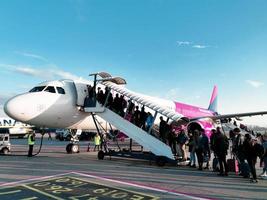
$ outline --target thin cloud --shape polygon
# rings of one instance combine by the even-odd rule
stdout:
[[[18,74],[21,74],[37,78],[49,80],[58,79],[60,78],[65,79],[75,79],[73,80],[79,79],[83,80],[83,79],[69,72],[64,71],[60,69],[56,65],[52,65],[52,64],[42,66],[42,69],[35,69],[35,68],[31,66],[21,65],[13,65],[0,63],[0,67],[7,69],[5,70],[11,71]]]
[[[43,61],[48,62],[48,59],[42,56],[35,54],[25,52],[15,51],[15,53],[23,56],[32,58]]]
[[[264,83],[259,81],[251,80],[246,80],[246,82],[250,85],[255,88],[258,88],[264,85]]]
[[[180,89],[178,88],[172,88],[170,89],[166,92],[165,97],[167,99],[177,99],[179,97]]]
[[[58,69],[50,69],[42,70],[26,67],[16,67],[18,68],[14,69],[14,72],[21,74],[22,74],[34,77],[50,80],[53,79],[61,78],[66,79],[79,79],[79,77],[68,72]]]
[[[208,45],[198,44],[197,43],[190,41],[176,41],[176,43],[177,43],[179,47],[185,47],[187,46],[193,48],[200,49],[204,49],[212,46]]]
[[[186,41],[177,41],[178,46],[187,46],[191,44],[192,44],[192,42]]]
[[[203,49],[210,47],[206,45],[202,45],[196,44],[198,45],[193,45],[192,48]]]

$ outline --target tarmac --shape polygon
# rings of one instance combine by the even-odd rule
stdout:
[[[239,199],[247,200],[250,199],[267,199],[267,180],[261,180],[257,183],[250,183],[249,179],[245,179],[231,172],[228,177],[219,177],[216,173],[211,170],[200,171],[196,169],[185,166],[179,166],[167,165],[163,167],[159,167],[153,162],[126,158],[106,157],[102,160],[97,160],[97,152],[92,151],[92,144],[89,152],[87,152],[88,142],[81,142],[80,154],[66,154],[65,149],[67,142],[62,142],[54,140],[49,141],[46,137],[40,154],[34,157],[27,157],[27,139],[11,139],[12,149],[11,156],[0,156],[0,200],[11,199],[31,200],[40,199],[55,199],[59,200],[64,199],[75,200],[82,199],[93,200],[110,199],[135,200],[158,199]],[[39,138],[33,151],[37,152],[39,147]],[[257,165],[257,174],[260,174],[261,170]]]

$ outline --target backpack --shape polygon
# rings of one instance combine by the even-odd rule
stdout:
[[[258,143],[257,142],[254,146],[255,151],[256,155],[260,158],[264,155],[264,149],[263,145],[262,145]]]

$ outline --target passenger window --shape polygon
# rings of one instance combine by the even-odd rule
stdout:
[[[5,141],[8,141],[8,136],[6,136],[5,139]]]
[[[52,93],[56,93],[55,90],[56,89],[52,86],[48,86],[44,91]]]
[[[55,87],[57,88],[57,92],[60,94],[65,94],[65,90],[61,87]]]
[[[28,92],[39,92],[44,91],[42,90],[46,87],[44,86],[39,86],[35,87]]]

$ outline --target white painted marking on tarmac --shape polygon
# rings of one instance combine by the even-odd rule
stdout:
[[[127,182],[116,180],[108,178],[98,176],[87,174],[82,173],[78,172],[73,172],[74,174],[87,177],[103,180],[112,182],[121,184],[135,187],[143,189],[146,189],[158,192],[166,193],[177,196],[188,198],[196,200],[211,200],[206,198],[193,196],[188,194],[176,192],[163,189],[157,188],[152,187],[139,184]]]
[[[1,195],[13,194],[16,193],[21,192],[21,190],[14,190],[14,191],[0,192],[0,196]]]
[[[23,180],[14,182],[10,182],[2,184],[0,184],[0,187],[7,186],[13,186],[24,183],[32,181],[41,180],[52,178],[54,178],[60,176],[68,175],[74,173],[72,172],[66,172],[68,173],[64,173],[48,176],[40,177],[36,178],[28,179]]]

